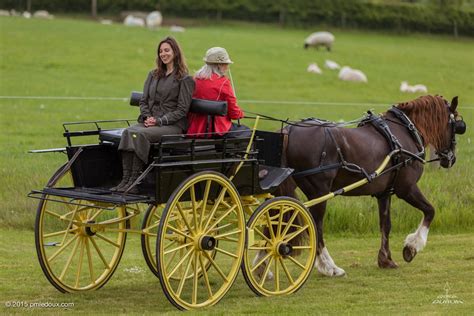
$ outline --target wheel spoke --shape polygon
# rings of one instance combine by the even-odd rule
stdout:
[[[61,246],[61,247],[48,259],[50,263],[51,262],[61,253],[75,240],[77,239],[79,235],[75,234],[73,238],[72,238],[66,243]]]
[[[284,231],[282,232],[282,236],[285,236],[288,231],[294,220],[298,214],[299,213],[298,211],[294,209],[294,213],[292,215],[290,219],[286,224]]]
[[[220,248],[216,247],[214,249],[219,252],[220,252],[229,256],[237,259],[238,257],[238,256],[234,254]]]
[[[296,231],[285,237],[284,241],[288,243],[290,241],[307,229],[308,229],[309,225],[306,225],[300,228]]]
[[[248,249],[251,250],[266,250],[274,248],[271,246],[261,246],[263,247],[257,246],[249,246]]]
[[[60,235],[67,233],[72,233],[77,231],[77,228],[70,230],[64,230],[56,232],[43,235],[43,238],[47,238],[55,236]]]
[[[181,278],[180,282],[177,289],[176,294],[178,297],[181,296],[181,293],[184,286],[184,284],[187,278],[186,277],[190,268],[193,259],[191,255],[190,257],[187,264],[186,263],[186,268],[184,274]],[[194,250],[195,249],[191,248],[191,252],[194,252]]]
[[[197,303],[198,281],[198,255],[199,255],[195,250],[194,255],[194,268],[193,283],[192,300],[192,304],[196,304]]]
[[[285,206],[281,205],[280,208],[278,223],[277,230],[277,237],[279,238],[281,236],[281,232],[283,217],[283,207]]]
[[[227,277],[220,268],[215,262],[212,258],[207,252],[203,252],[204,254],[207,258],[211,264],[216,270],[220,276],[224,279],[225,282],[229,282],[229,279],[228,281]]]
[[[170,225],[167,225],[166,228],[169,229],[175,233],[183,237],[188,238],[192,240],[194,240],[194,237],[187,235],[181,231]]]
[[[241,233],[243,231],[241,230],[235,230],[237,231],[233,231],[225,233],[215,236],[213,237],[216,239],[225,239],[226,237]]]
[[[291,248],[296,249],[312,249],[312,247],[310,246],[294,246]]]
[[[292,284],[290,285],[294,285],[294,281],[284,261],[281,257],[277,258],[279,259],[280,263],[282,266],[286,276],[288,279],[288,281]]]
[[[209,230],[207,228],[209,225],[218,207],[224,198],[227,191],[227,187],[223,187],[215,203],[207,220],[205,226],[204,224],[203,230],[205,231]]]
[[[183,244],[175,248],[165,251],[163,254],[166,255],[168,254],[176,251],[187,247],[193,244],[193,242],[188,242],[190,243]]]
[[[274,275],[275,287],[275,291],[278,292],[280,291],[280,286],[279,288],[280,283],[279,270],[279,266],[278,261],[276,258],[274,261],[274,268],[275,272]]]
[[[181,259],[176,265],[172,271],[168,274],[167,278],[170,279],[182,265],[184,262],[188,257],[194,250],[193,248],[190,248],[188,251]]]
[[[206,286],[209,298],[213,296],[212,290],[210,285],[206,267],[204,263],[203,262],[203,256],[200,252],[199,254],[199,260],[204,279],[204,282]]]
[[[177,207],[182,219],[185,224],[187,228],[190,233],[193,233],[193,231],[189,223],[179,202],[176,204],[176,208]],[[173,227],[169,225],[168,225],[168,227]],[[171,222],[171,218],[169,221]]]
[[[98,209],[96,213],[91,217],[88,219],[91,221],[96,220],[94,219],[103,212],[103,209]]]
[[[202,229],[203,222],[205,215],[206,208],[207,206],[207,202],[209,195],[211,183],[212,181],[207,179],[205,189],[204,191],[203,202],[201,209],[201,214],[200,218],[199,229]]]
[[[213,223],[211,227],[210,227],[206,230],[206,234],[215,227],[225,218],[238,206],[236,205],[234,205],[229,209],[220,217]]]
[[[290,260],[302,269],[305,269],[305,266],[299,262],[293,257],[291,256],[287,256],[286,258],[290,259]]]
[[[80,240],[81,239],[77,239],[72,251],[63,269],[61,274],[60,275],[59,280],[62,280],[68,269],[72,261],[72,260],[76,253]]]
[[[82,271],[82,267],[84,252],[85,244],[84,237],[81,237],[81,245],[79,258],[78,263],[78,267],[77,269],[75,287],[77,288],[79,287],[80,277]]]
[[[89,268],[89,272],[91,279],[91,281],[94,285],[95,281],[95,277],[93,269],[92,256],[89,243],[89,238],[85,238],[85,244],[86,248]]]
[[[262,264],[272,255],[271,253],[267,253],[265,257],[264,257],[251,268],[251,272],[253,272]]]
[[[91,242],[95,249],[102,261],[106,269],[111,269],[109,265],[104,256],[100,250],[96,242],[93,238],[90,238]]]
[[[110,244],[118,248],[120,248],[120,244],[117,243],[102,235],[103,234],[96,233],[95,236],[96,236]]]
[[[269,213],[269,211],[268,210],[265,214],[266,219],[267,221],[268,229],[270,232],[270,236],[272,240],[275,240],[275,235],[273,229],[273,225],[272,225]]]
[[[254,232],[255,232],[261,236],[263,238],[270,244],[273,244],[273,242],[266,236],[256,227],[254,227]]]
[[[273,255],[272,257],[270,257],[269,261],[265,267],[265,269],[259,284],[261,286],[263,286],[264,283],[270,270],[271,265],[274,259]]]
[[[191,185],[190,190],[191,202],[192,206],[192,210],[194,225],[194,226],[197,230],[198,226],[197,212],[196,205],[196,198],[195,189],[194,185]]]
[[[48,214],[58,218],[61,219],[62,219],[62,216],[52,211],[47,210],[43,211]]]

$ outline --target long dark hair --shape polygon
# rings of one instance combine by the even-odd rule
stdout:
[[[154,76],[159,79],[165,76],[166,72],[166,65],[162,61],[159,55],[160,46],[164,43],[168,43],[171,47],[173,51],[174,55],[174,59],[173,61],[177,79],[181,79],[188,74],[188,69],[185,58],[179,45],[177,41],[172,37],[168,36],[161,41],[158,45],[157,50],[157,54],[156,63],[157,67],[154,71]]]

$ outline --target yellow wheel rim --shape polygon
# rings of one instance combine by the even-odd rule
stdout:
[[[118,207],[108,210],[96,208],[92,201],[74,201],[77,205],[68,204],[68,199],[55,196],[44,196],[45,200],[41,200],[38,207],[35,229],[36,249],[42,269],[50,283],[63,292],[78,292],[98,289],[108,281],[116,269],[124,250],[125,245],[127,222],[123,219],[126,215],[126,207]],[[67,182],[70,174],[66,173],[59,182]],[[64,203],[45,199],[62,200]]]
[[[239,195],[232,183],[221,174],[213,172],[204,172],[193,175],[183,182],[175,191],[171,197],[163,213],[158,231],[157,248],[158,270],[161,284],[168,299],[177,307],[181,309],[194,309],[214,305],[227,293],[237,276],[243,255],[245,238],[245,224],[243,210]]]
[[[290,294],[298,290],[308,278],[312,270],[316,254],[316,229],[311,215],[308,211],[299,201],[285,197],[279,197],[267,201],[258,208],[248,221],[248,244],[244,254],[244,264],[243,271],[245,279],[252,290],[258,295],[269,296]],[[300,236],[305,236],[299,244],[294,243]]]

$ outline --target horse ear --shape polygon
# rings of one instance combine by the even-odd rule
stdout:
[[[454,113],[457,107],[458,103],[458,96],[455,96],[452,100],[451,102],[450,109],[452,113]]]

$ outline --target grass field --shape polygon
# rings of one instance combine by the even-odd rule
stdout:
[[[206,312],[214,314],[243,313],[343,313],[421,313],[438,314],[471,312],[474,301],[472,283],[474,249],[474,211],[472,126],[474,119],[474,40],[416,34],[403,36],[333,30],[337,38],[333,53],[302,49],[302,41],[309,31],[277,28],[272,26],[234,23],[189,27],[185,33],[173,34],[183,46],[191,72],[199,69],[205,50],[213,45],[226,47],[235,63],[232,72],[237,94],[244,109],[283,118],[321,117],[331,120],[349,120],[361,117],[366,110],[385,111],[391,104],[417,97],[399,93],[400,81],[426,84],[431,94],[440,94],[448,98],[459,95],[460,111],[468,125],[466,134],[458,138],[457,164],[450,170],[428,167],[419,185],[437,210],[426,249],[410,265],[402,262],[401,245],[405,235],[415,229],[421,218],[421,212],[394,198],[392,217],[392,249],[394,260],[401,264],[400,270],[380,271],[375,262],[379,243],[376,201],[370,198],[336,198],[330,202],[325,223],[328,246],[336,262],[348,272],[348,277],[336,280],[322,277],[315,272],[301,291],[289,297],[266,299],[254,297],[241,276],[234,287],[219,305]],[[61,154],[27,154],[28,149],[65,147],[61,123],[69,121],[135,118],[138,110],[127,106],[127,101],[30,99],[0,98],[0,185],[1,301],[54,302],[75,302],[73,311],[87,313],[91,311],[115,313],[175,312],[159,288],[159,283],[147,270],[140,253],[138,237],[130,238],[122,263],[113,279],[100,292],[63,296],[51,287],[42,274],[34,254],[33,226],[37,201],[25,197],[30,190],[41,188],[66,158]],[[0,96],[127,97],[132,90],[141,90],[146,73],[152,68],[157,42],[170,32],[165,28],[155,31],[114,25],[107,26],[85,21],[58,19],[50,21],[0,17]],[[325,70],[322,76],[306,73],[306,68],[311,61],[322,65],[326,59],[364,70],[370,82],[365,85],[338,81],[336,72]],[[463,300],[463,304],[431,304],[439,295],[443,295],[446,282],[451,286],[451,293]],[[5,313],[24,313],[27,309],[1,309]],[[279,125],[263,122],[263,129],[277,129]],[[330,102],[368,104],[364,105],[337,105]],[[328,103],[320,105],[297,103],[301,101]],[[139,273],[126,272],[134,267],[138,267]],[[278,105],[268,101],[290,101]]]

